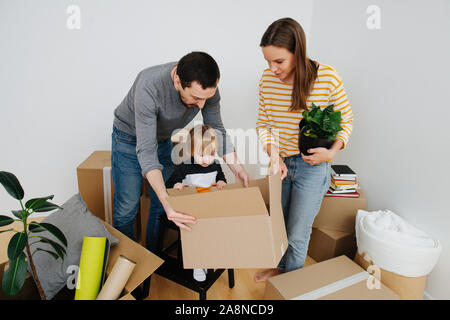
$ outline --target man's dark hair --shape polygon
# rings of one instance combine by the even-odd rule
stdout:
[[[203,89],[212,87],[216,87],[218,79],[220,78],[220,73],[219,68],[215,60],[211,56],[204,52],[191,52],[180,59],[178,63],[176,72],[179,77],[181,81],[182,88],[190,87],[192,81],[196,81],[199,82]]]

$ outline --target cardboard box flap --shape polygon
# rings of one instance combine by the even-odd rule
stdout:
[[[106,167],[111,167],[111,151],[94,151],[88,158],[79,165],[77,169],[100,169]]]
[[[248,186],[251,187],[258,187],[261,193],[263,198],[266,205],[269,205],[270,201],[270,197],[269,195],[270,191],[269,190],[269,186],[268,179],[264,178],[262,178],[260,179],[250,180]]]
[[[270,211],[277,210],[280,206],[281,208],[281,199],[282,187],[281,174],[279,173],[277,174],[269,177],[270,200]]]
[[[339,240],[350,235],[354,234],[355,233],[341,232],[343,231],[330,230],[322,228],[318,228],[320,231],[324,233],[331,238],[335,240]]]
[[[107,223],[102,221],[109,232],[114,236],[119,239],[119,243],[113,247],[115,249],[110,251],[109,261],[107,270],[107,274],[109,275],[119,255],[122,255],[128,259],[136,263],[136,266],[133,271],[125,286],[125,290],[130,293],[155,271],[164,261],[160,258],[142,246],[133,241],[111,226]]]
[[[288,242],[284,218],[282,206],[281,201],[282,183],[281,178],[281,174],[277,174],[269,177],[269,187],[270,201],[269,205],[270,209],[271,231],[272,236],[273,240],[272,242],[274,246],[273,250],[274,256],[275,261],[280,261],[286,251],[288,247]]]
[[[346,278],[365,271],[346,256],[340,256],[317,264],[312,265],[287,273],[273,277],[269,280],[285,299],[293,299],[299,296]]]
[[[248,188],[244,188],[227,190],[225,189],[218,192],[212,192],[192,194],[185,195],[183,190],[175,196],[170,196],[168,200],[173,209],[180,212],[194,216],[198,219],[205,218],[212,218],[261,215],[269,215],[259,188],[255,187]]]

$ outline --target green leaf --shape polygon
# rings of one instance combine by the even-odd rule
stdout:
[[[14,229],[10,228],[11,229],[1,230],[0,229],[0,233],[9,232],[10,231],[14,231]]]
[[[8,225],[14,222],[14,219],[8,216],[0,215],[0,227]]]
[[[26,278],[27,268],[28,264],[26,260],[26,256],[24,252],[20,252],[20,253],[16,259],[10,261],[9,268],[4,272],[2,280],[2,289],[5,294],[10,297],[16,296],[22,288]]]
[[[39,208],[35,208],[34,211],[35,212],[44,212],[51,211],[55,209],[62,209],[61,207],[48,201],[44,201],[46,202]]]
[[[34,198],[29,200],[25,203],[25,207],[28,209],[36,209],[41,207],[45,204],[47,200],[52,199],[53,199],[54,195],[50,195],[52,196],[38,198]]]
[[[61,245],[54,241],[40,236],[41,240],[37,242],[39,242],[46,243],[53,247],[53,248],[61,259],[63,259],[66,253],[65,249]]]
[[[343,129],[340,125],[341,117],[341,111],[334,112],[333,110],[334,104],[330,105],[322,110],[317,106],[313,102],[312,109],[308,111],[304,111],[302,114],[305,121],[306,122],[304,127],[310,132],[310,137],[315,138],[328,138],[333,137],[332,141],[334,140],[336,133]]]
[[[11,211],[14,215],[15,216],[20,219],[23,219],[23,214],[24,214],[23,210],[11,210]]]
[[[7,253],[8,251],[8,257],[10,261],[17,259],[17,258],[24,249],[26,245],[27,241],[27,236],[25,232],[17,232],[11,239],[9,243]]]
[[[56,260],[58,260],[59,256],[54,252],[40,248],[38,248],[37,247],[36,252],[38,251],[42,251],[45,252],[49,254]]]
[[[331,105],[327,107],[324,109],[325,114],[326,113],[332,113],[333,111],[333,106],[335,105]]]
[[[54,235],[64,246],[67,246],[67,240],[63,233],[62,233],[60,229],[53,225],[48,223],[43,223],[31,222],[29,225],[29,231],[33,233],[37,233],[45,231],[47,231]]]
[[[9,194],[14,198],[18,200],[22,200],[24,196],[24,191],[19,181],[15,175],[11,173],[3,171],[0,171],[0,182],[4,187]]]

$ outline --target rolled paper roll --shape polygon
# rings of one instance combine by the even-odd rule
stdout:
[[[95,300],[104,281],[109,252],[109,240],[105,237],[84,237],[81,254],[75,296],[75,300]]]
[[[116,300],[120,295],[126,284],[128,280],[131,275],[136,263],[132,261],[121,255],[117,259],[106,281],[97,298],[97,300]]]

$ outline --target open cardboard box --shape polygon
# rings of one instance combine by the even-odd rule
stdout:
[[[379,281],[376,285],[373,277],[345,255],[338,257],[269,278],[266,283],[264,300],[269,300],[398,300],[399,296]]]
[[[169,202],[174,210],[197,217],[197,224],[192,226],[192,231],[181,230],[181,237],[184,268],[273,268],[277,266],[288,246],[288,243],[281,204],[281,175],[277,175],[250,181],[247,189],[241,183],[229,184],[222,191],[212,187],[210,192],[198,193],[194,187],[188,187],[181,190],[169,189]]]
[[[115,237],[119,239],[119,243],[111,248],[109,255],[106,274],[109,275],[118,257],[122,255],[135,262],[136,266],[127,282],[119,300],[127,300],[134,299],[131,293],[134,290],[158,268],[164,261],[146,249],[139,244],[133,241],[107,223],[102,221],[109,232]],[[40,299],[40,298],[32,277],[28,275],[23,288],[14,299]],[[7,251],[6,249],[13,232],[7,232],[5,233],[0,233],[0,277],[3,277],[3,271],[8,263]],[[73,299],[76,290],[70,290],[65,287],[54,299]],[[13,227],[16,230],[23,231],[23,224],[19,222],[14,222],[14,224],[2,227],[0,227],[0,230]],[[0,299],[8,299],[1,291]],[[32,219],[35,221],[42,221],[45,217]]]

